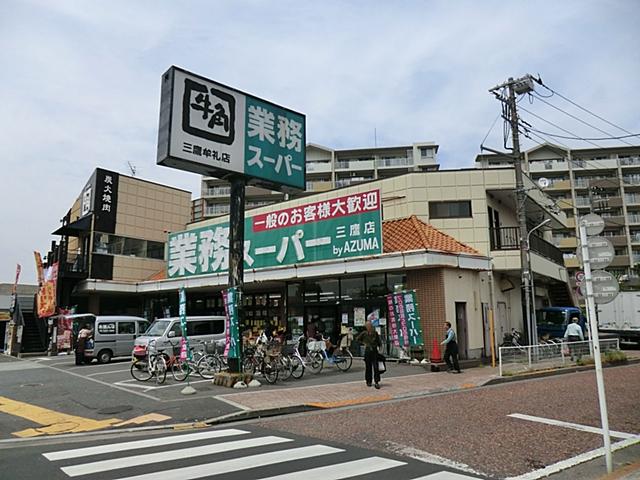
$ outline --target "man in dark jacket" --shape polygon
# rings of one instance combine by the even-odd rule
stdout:
[[[440,344],[446,346],[445,349],[444,359],[448,367],[448,371],[456,370],[452,373],[462,373],[459,366],[458,355],[458,345],[456,339],[456,335],[452,328],[451,322],[445,322],[446,333],[445,340]]]
[[[381,345],[380,337],[369,320],[365,323],[366,329],[357,336],[356,340],[365,346],[365,352],[364,356],[365,364],[365,379],[368,387],[372,387],[372,380],[375,380],[375,388],[379,390],[380,374],[378,367],[378,349]]]

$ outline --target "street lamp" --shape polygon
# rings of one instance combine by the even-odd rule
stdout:
[[[530,237],[533,232],[550,222],[552,219],[547,218],[528,232],[526,239],[527,254],[529,269],[528,275],[531,292],[531,301],[526,303],[526,310],[527,322],[529,337],[529,341],[532,346],[534,343],[534,338],[537,345],[537,320],[535,317],[535,293],[533,275],[531,264],[530,249]]]

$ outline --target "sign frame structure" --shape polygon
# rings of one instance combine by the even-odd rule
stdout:
[[[245,179],[246,185],[257,186],[286,193],[298,193],[306,189],[306,116],[301,113],[220,83],[176,66],[171,66],[162,76],[160,115],[156,164],[223,179],[240,176]],[[190,102],[200,95],[206,95],[206,103],[201,96],[196,107]],[[202,119],[192,116],[194,108],[202,113]],[[206,129],[201,124],[205,118],[209,119]],[[182,149],[177,148],[181,138],[183,145]],[[185,103],[189,103],[190,111],[184,108]],[[277,175],[270,174],[271,169],[275,171]]]
[[[244,266],[254,270],[284,266],[290,266],[321,261],[376,255],[383,252],[381,197],[379,189],[369,190],[324,201],[308,203],[255,215],[244,220],[246,234],[241,255],[244,260]],[[167,278],[179,278],[200,275],[224,273],[230,263],[230,226],[225,222],[170,233],[168,237],[169,252],[167,266]],[[347,205],[349,200],[360,200],[363,206],[360,210],[342,215],[336,214],[305,221],[310,208],[319,209],[322,205],[332,212],[337,204]],[[292,225],[291,220],[295,214],[298,219]],[[286,223],[278,223],[278,219],[286,219]],[[367,205],[364,199],[371,199]]]

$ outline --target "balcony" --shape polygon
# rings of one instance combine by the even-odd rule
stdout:
[[[559,248],[564,249],[573,249],[577,248],[578,244],[577,238],[575,237],[570,237],[566,238],[561,238],[559,241]]]
[[[627,157],[623,157],[619,158],[620,165],[623,166],[629,166],[640,165],[640,156],[631,156]]]
[[[406,167],[414,165],[413,158],[405,157],[391,157],[387,158],[381,158],[377,160],[376,164],[378,168],[401,167]]]
[[[374,160],[353,160],[349,161],[336,161],[336,170],[349,170],[353,171],[362,170],[374,170]]]
[[[306,173],[330,173],[332,169],[331,168],[331,162],[307,162],[306,167]]]
[[[490,229],[490,238],[491,250],[517,250],[520,248],[519,235],[519,227],[499,227],[499,228]],[[535,235],[530,236],[530,250],[560,265],[564,265],[563,253],[554,245]]]
[[[630,259],[629,255],[616,255],[613,259],[612,263],[608,266],[611,267],[626,267],[630,266]]]
[[[60,273],[62,277],[83,279],[88,277],[89,271],[88,260],[88,256],[80,254],[76,254],[68,253],[66,262],[61,262],[60,267]]]
[[[571,190],[571,184],[570,180],[566,179],[562,179],[560,180],[551,180],[551,185],[547,188],[550,190]]]

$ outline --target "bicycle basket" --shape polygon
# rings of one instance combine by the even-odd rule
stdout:
[[[266,346],[266,350],[268,355],[275,355],[280,353],[282,349],[282,345],[281,343],[272,341],[273,342],[269,342]]]
[[[326,345],[324,341],[322,340],[318,341],[309,339],[307,342],[307,349],[310,351],[321,351],[326,350]]]
[[[217,346],[216,342],[210,342],[204,344],[204,349],[206,354],[216,354],[218,349]]]
[[[295,344],[285,344],[282,348],[282,354],[285,355],[293,355],[295,352]]]

